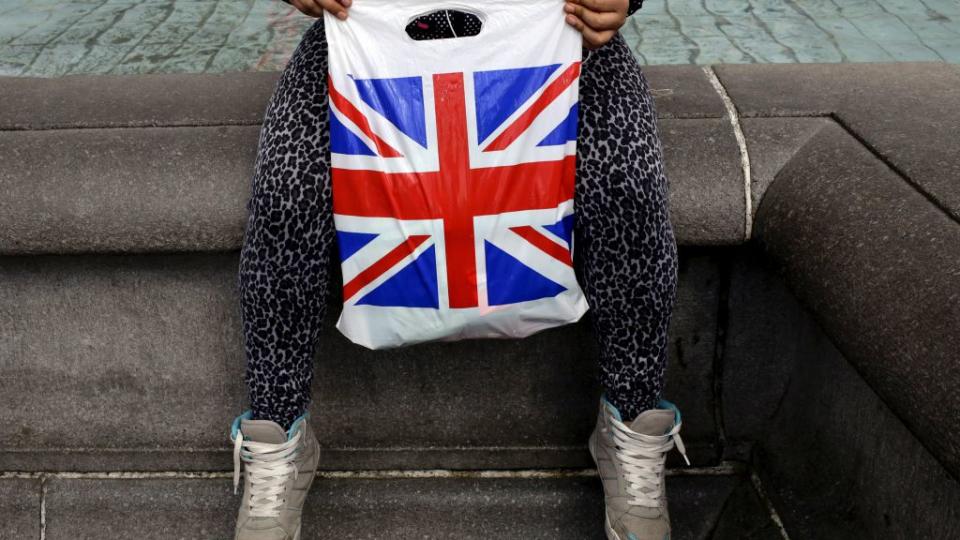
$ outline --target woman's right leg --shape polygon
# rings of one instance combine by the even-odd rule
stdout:
[[[329,141],[327,95],[327,48],[322,21],[318,21],[306,33],[283,73],[269,105],[261,132],[251,197],[247,206],[249,214],[240,260],[238,281],[244,342],[247,361],[246,377],[253,418],[274,421],[286,430],[295,419],[306,411],[310,398],[313,359],[321,323],[325,313],[331,255],[335,238],[329,168]]]

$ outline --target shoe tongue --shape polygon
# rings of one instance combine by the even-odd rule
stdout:
[[[264,420],[247,420],[245,419],[241,421],[241,431],[245,438],[257,442],[272,444],[280,444],[287,441],[287,434],[278,424],[272,421]]]
[[[644,412],[637,416],[629,425],[630,429],[640,434],[655,436],[661,436],[673,428],[675,417],[674,411],[667,409],[652,409]]]

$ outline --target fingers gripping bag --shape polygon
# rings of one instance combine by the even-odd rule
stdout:
[[[434,340],[491,337],[523,337],[544,329],[577,321],[588,308],[572,268],[575,164],[581,36],[564,22],[563,0],[486,0],[467,4],[411,0],[357,0],[345,22],[326,14],[325,28],[329,49],[330,136],[334,215],[343,275],[343,309],[336,327],[353,342],[376,349]],[[482,24],[478,35],[414,41],[405,29],[430,12],[449,16],[449,9],[475,15]]]

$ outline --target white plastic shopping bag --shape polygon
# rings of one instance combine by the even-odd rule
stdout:
[[[326,14],[325,25],[329,48],[330,131],[334,213],[343,275],[343,310],[336,327],[352,341],[370,348],[384,348],[426,341],[482,337],[520,337],[578,320],[588,308],[572,268],[575,159],[581,36],[564,22],[563,0],[482,0],[466,4],[427,0],[356,0],[345,22]],[[415,41],[404,30],[418,16],[449,8],[475,14],[483,23],[477,36]]]

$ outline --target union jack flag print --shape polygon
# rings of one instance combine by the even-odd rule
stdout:
[[[511,306],[569,294],[581,295],[572,270],[573,214],[579,61],[530,67],[393,78],[330,77],[330,124],[334,211],[343,273],[344,307],[391,308],[448,313],[462,311],[480,316]],[[449,326],[442,316],[423,320]]]

